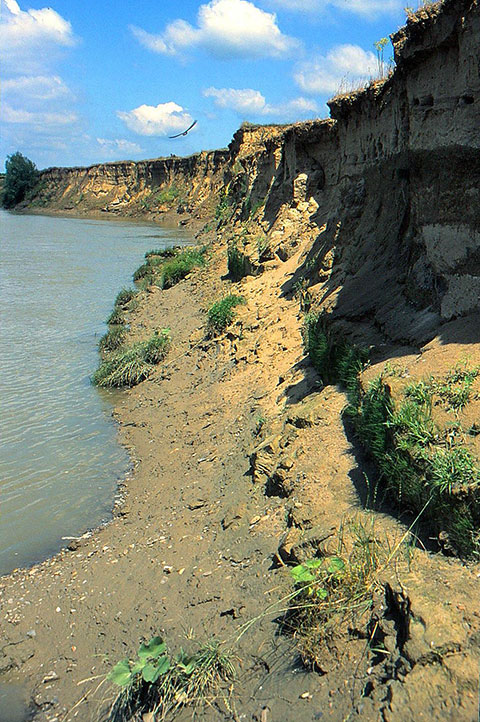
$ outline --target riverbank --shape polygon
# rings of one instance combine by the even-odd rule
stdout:
[[[301,545],[335,553],[339,529],[353,519],[356,526],[374,523],[374,535],[392,551],[405,535],[405,528],[383,513],[364,516],[358,491],[365,466],[360,453],[348,439],[340,416],[346,397],[333,386],[319,391],[318,378],[304,357],[298,297],[289,298],[281,291],[309,249],[306,241],[289,261],[274,261],[261,277],[249,277],[234,285],[226,277],[226,255],[220,244],[212,247],[210,264],[168,290],[151,289],[130,317],[133,338],[150,335],[157,327],[171,327],[173,346],[166,360],[147,381],[124,393],[116,411],[122,440],[135,460],[135,472],[126,484],[125,502],[116,509],[114,521],[90,538],[81,539],[59,555],[31,569],[20,570],[1,580],[3,635],[1,670],[5,681],[23,686],[36,722],[77,720],[91,722],[110,693],[103,679],[115,662],[136,651],[139,642],[159,632],[173,651],[212,637],[232,642],[239,672],[228,711],[222,702],[201,712],[201,719],[333,719],[390,720],[472,720],[475,714],[480,617],[472,601],[478,598],[480,567],[418,550],[394,555],[394,562],[378,575],[373,612],[385,653],[372,651],[363,619],[357,633],[341,628],[324,656],[322,673],[305,670],[289,636],[278,636],[278,620],[293,583],[284,563],[302,556]],[[220,338],[205,338],[206,310],[212,301],[233,289],[246,297],[247,305],[237,307],[237,321]],[[388,356],[413,372],[420,362],[425,373],[447,354],[457,359],[462,348],[433,341],[420,357],[400,347]],[[245,624],[259,616],[259,620],[240,637]],[[191,711],[184,710],[177,718],[188,719]]]

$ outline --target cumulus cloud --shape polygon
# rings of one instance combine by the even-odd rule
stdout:
[[[355,45],[346,44],[334,47],[324,56],[319,56],[298,66],[294,76],[295,81],[304,92],[314,94],[335,93],[343,88],[347,89],[352,85],[367,81],[378,73],[378,62],[374,53]]]
[[[271,0],[275,6],[291,10],[304,12],[306,11],[313,12],[324,11],[328,9],[340,10],[375,19],[381,14],[384,15],[392,14],[401,11],[404,7],[404,0]]]
[[[51,8],[32,9],[25,11],[21,9],[16,0],[5,0],[0,20],[0,44],[2,48],[3,60],[5,68],[15,70],[21,67],[24,72],[47,66],[56,48],[72,46],[76,42],[70,22],[66,20]]]
[[[136,154],[142,152],[142,148],[137,143],[129,141],[125,139],[112,139],[96,138],[96,140],[105,154],[110,157],[117,157],[121,154],[130,154],[128,153]]]
[[[220,58],[239,57],[253,58],[266,57],[279,57],[287,54],[299,44],[296,40],[282,33],[278,27],[275,14],[263,11],[248,0],[212,0],[207,4],[201,5],[198,12],[196,28],[180,18],[168,25],[163,33],[159,35],[152,34],[140,28],[132,27],[132,32],[142,45],[155,52],[173,55],[179,54],[188,49],[196,47],[202,48]]]
[[[231,109],[243,117],[251,116],[276,116],[288,118],[317,112],[318,108],[316,103],[310,99],[298,98],[279,105],[272,105],[267,103],[265,98],[258,90],[250,89],[217,88],[211,87],[203,91],[204,96],[213,98],[216,106],[222,108]]]
[[[155,106],[143,105],[130,111],[117,111],[118,116],[127,126],[131,130],[139,135],[150,136],[159,136],[172,134],[185,130],[193,121],[192,116],[181,107],[172,101]]]

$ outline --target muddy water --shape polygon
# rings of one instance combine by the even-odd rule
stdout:
[[[64,537],[75,536],[108,520],[118,479],[124,475],[128,466],[127,455],[117,442],[115,427],[111,419],[113,395],[91,387],[89,376],[98,363],[97,345],[116,294],[121,287],[130,284],[132,270],[141,263],[146,250],[189,242],[184,232],[135,223],[99,221],[0,213],[1,240],[0,375],[0,575],[44,558],[66,544]]]

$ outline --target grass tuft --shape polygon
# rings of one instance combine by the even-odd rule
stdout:
[[[169,654],[161,637],[155,637],[149,642],[140,646],[136,660],[125,660],[118,662],[107,677],[119,689],[107,714],[107,722],[129,722],[150,717],[158,722],[172,716],[182,708],[191,706],[194,710],[202,706],[211,705],[222,693],[222,689],[233,682],[236,673],[232,652],[222,650],[220,643],[215,640],[208,641],[191,654],[182,650],[176,655]]]
[[[122,325],[112,325],[100,340],[99,345],[99,349],[102,355],[104,355],[117,350],[123,345],[126,335],[126,328]]]
[[[232,322],[234,318],[234,307],[238,305],[245,304],[245,300],[243,296],[230,294],[212,304],[207,313],[207,330],[209,335],[214,335],[223,332]]]
[[[92,382],[96,385],[102,387],[131,387],[148,378],[154,368],[165,356],[168,350],[170,343],[169,329],[163,329],[160,333],[156,333],[146,341],[137,343],[127,348],[113,353],[104,359],[97,370],[93,375]]]
[[[239,248],[236,240],[232,240],[227,247],[227,261],[228,273],[232,280],[238,281],[247,275],[248,269],[248,260],[246,256]]]
[[[205,265],[205,253],[203,249],[191,248],[180,252],[174,257],[164,263],[162,267],[159,284],[162,289],[168,288],[174,285],[184,278],[196,267],[200,267]]]

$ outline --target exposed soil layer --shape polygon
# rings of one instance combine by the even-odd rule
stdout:
[[[337,532],[346,519],[365,519],[359,494],[365,462],[347,438],[340,415],[346,399],[337,388],[316,386],[315,374],[304,358],[297,299],[282,298],[281,288],[298,264],[298,256],[275,264],[259,278],[248,278],[233,287],[247,298],[233,326],[219,339],[205,339],[205,307],[233,285],[220,277],[226,272],[224,252],[217,248],[207,269],[200,270],[172,289],[148,293],[130,319],[133,337],[146,337],[155,329],[170,326],[174,343],[165,364],[148,380],[124,394],[116,411],[122,439],[136,460],[135,472],[127,484],[127,494],[112,523],[89,538],[82,539],[52,559],[29,570],[19,570],[2,580],[2,678],[12,684],[22,682],[35,721],[93,720],[111,691],[99,683],[115,661],[135,652],[141,639],[160,632],[173,650],[193,643],[186,638],[230,640],[238,657],[239,674],[228,709],[221,700],[201,712],[201,719],[342,720],[473,720],[475,716],[480,635],[479,595],[480,567],[416,549],[409,560],[402,550],[379,576],[373,610],[352,629],[339,629],[320,670],[308,672],[302,665],[291,638],[279,634],[279,619],[292,583],[284,562],[305,557],[305,548],[335,552]],[[425,374],[447,353],[478,355],[478,346],[446,345],[439,340],[421,354],[405,356],[407,348],[389,354],[413,374],[420,363]],[[387,514],[375,513],[374,534],[393,550],[406,528]],[[383,655],[371,650],[366,630],[372,618],[381,632]],[[190,719],[191,711],[184,710],[178,719]],[[266,419],[258,436],[258,416]],[[246,631],[243,625],[259,617]]]

